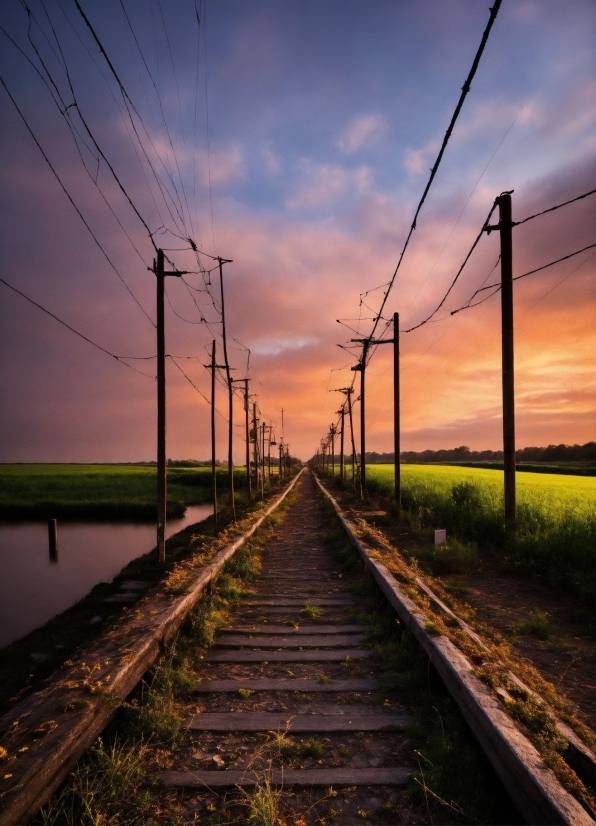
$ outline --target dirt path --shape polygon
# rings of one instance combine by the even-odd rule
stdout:
[[[306,823],[323,816],[341,817],[341,823],[388,822],[427,823],[423,813],[414,811],[401,792],[408,773],[417,765],[405,730],[414,720],[406,708],[381,690],[374,677],[375,667],[365,643],[366,626],[354,621],[354,615],[366,606],[349,589],[350,581],[341,572],[322,539],[328,527],[308,476],[302,483],[295,503],[264,553],[262,574],[230,625],[219,633],[202,676],[200,699],[191,722],[192,747],[162,779],[166,784],[196,789],[196,811],[208,813],[214,791],[234,784],[249,789],[265,779],[293,787],[290,793],[292,811],[309,813]]]

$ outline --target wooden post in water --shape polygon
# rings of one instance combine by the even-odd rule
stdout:
[[[49,555],[50,562],[58,562],[58,544],[57,523],[57,519],[50,519],[48,522]]]

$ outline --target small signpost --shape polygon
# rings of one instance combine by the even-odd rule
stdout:
[[[434,545],[437,546],[446,543],[447,540],[446,535],[446,529],[434,529]]]

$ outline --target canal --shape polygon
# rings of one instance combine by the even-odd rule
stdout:
[[[156,544],[156,523],[65,522],[58,523],[59,562],[49,561],[47,522],[0,523],[0,648],[21,637],[43,624],[81,599],[99,582],[111,581],[128,562],[149,552]],[[167,538],[190,525],[202,521],[212,513],[212,505],[188,506],[183,518],[170,520],[167,525]]]

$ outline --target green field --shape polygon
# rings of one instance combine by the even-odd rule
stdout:
[[[110,519],[155,519],[157,500],[157,473],[156,466],[84,464],[0,464],[0,519],[47,519],[51,518]],[[168,469],[168,513],[171,517],[183,515],[186,506],[211,501],[211,472],[209,467],[178,468]],[[218,467],[218,487],[223,493],[227,488],[227,470]],[[240,486],[243,480],[242,469],[235,469],[235,478]]]
[[[596,479],[588,477],[541,474],[517,472],[517,531],[514,539],[505,544],[502,471],[455,466],[401,465],[402,504],[414,522],[423,527],[445,528],[457,538],[497,549],[508,565],[523,572],[537,574],[569,587],[587,598],[592,598],[594,590],[596,528]],[[390,497],[394,494],[394,465],[367,465],[368,490]]]

